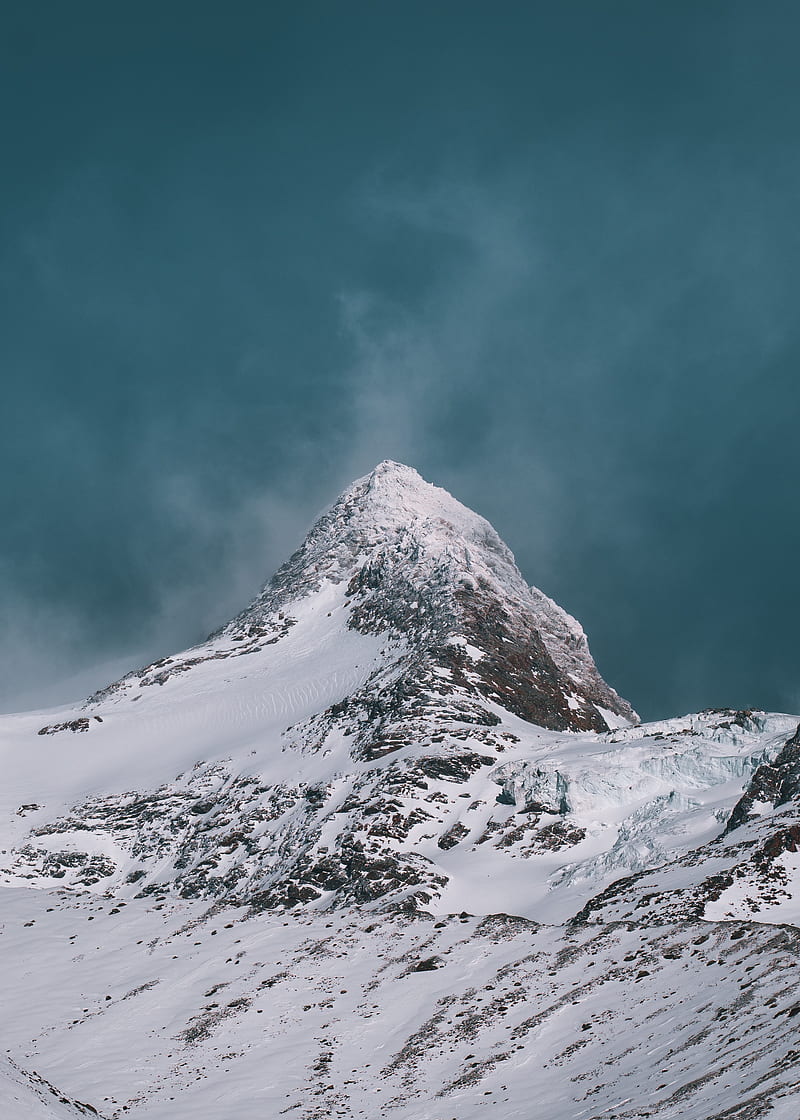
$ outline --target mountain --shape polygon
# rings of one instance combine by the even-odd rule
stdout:
[[[386,461],[347,489],[250,605],[200,646],[130,673],[76,707],[2,718],[3,783],[0,793],[0,872],[7,1067],[0,1067],[4,1116],[193,1116],[392,1117],[419,1120],[530,1117],[530,1100],[552,1120],[622,1117],[797,1118],[800,1108],[794,1017],[800,895],[797,716],[721,709],[645,725],[598,673],[580,624],[524,579],[492,526],[408,467]]]

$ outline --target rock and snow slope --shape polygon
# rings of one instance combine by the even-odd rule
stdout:
[[[530,1116],[531,1093],[547,1118],[800,1116],[793,1037],[797,934],[785,925],[799,918],[797,717],[716,710],[645,726],[598,674],[579,624],[521,577],[508,550],[488,523],[406,467],[387,462],[346,490],[247,610],[200,646],[132,673],[77,708],[3,718],[0,837],[7,1050],[20,1069],[0,1072],[9,1117],[37,1115],[19,1094],[44,1093],[36,1077],[60,1087],[49,1111],[94,1107],[103,1116],[385,1116],[421,1120]]]

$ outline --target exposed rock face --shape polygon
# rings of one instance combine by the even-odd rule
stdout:
[[[439,488],[426,483],[413,469],[388,461],[350,487],[312,529],[301,547],[270,581],[251,606],[221,632],[227,636],[249,636],[253,627],[274,627],[275,616],[305,594],[319,589],[322,581],[345,582],[352,607],[347,625],[364,634],[392,633],[405,639],[414,655],[391,703],[397,706],[419,695],[419,684],[437,668],[451,678],[449,686],[439,683],[439,694],[457,693],[473,704],[488,700],[537,725],[558,730],[609,730],[600,708],[629,722],[639,721],[631,707],[602,680],[592,660],[582,626],[541,592],[526,585],[509,550],[489,524]]]
[[[763,806],[779,807],[800,796],[800,725],[774,760],[760,765],[753,775],[744,793],[732,812],[725,830],[726,834],[739,827],[753,817],[753,808],[758,802]]]

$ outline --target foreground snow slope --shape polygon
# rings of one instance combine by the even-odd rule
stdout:
[[[713,710],[648,725],[599,676],[578,623],[522,578],[492,526],[406,467],[386,462],[347,490],[248,609],[200,646],[130,674],[79,706],[0,719],[0,879],[3,889],[2,959],[9,1010],[3,1025],[12,1066],[0,1071],[8,1116],[65,1115],[94,1108],[103,1116],[376,1116],[465,1120],[490,1105],[496,1117],[529,1116],[532,1093],[548,1118],[798,1116],[793,1030],[798,915],[800,758],[796,716]]]
[[[395,1120],[478,1120],[487,1114],[515,1120],[653,1116],[696,1120],[737,1116],[797,1117],[797,961],[799,932],[749,923],[684,923],[642,929],[631,923],[551,928],[506,915],[438,918],[369,916],[357,910],[248,917],[242,909],[212,909],[187,901],[132,903],[120,910],[109,900],[78,900],[18,887],[6,898],[0,961],[6,1011],[0,1030],[18,1063],[41,1072],[66,1095],[91,1101],[102,1115],[221,1120],[236,1116],[391,1118]]]

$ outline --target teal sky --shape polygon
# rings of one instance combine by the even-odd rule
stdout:
[[[601,671],[647,718],[718,705],[800,709],[797,594],[800,206],[800,8],[793,2],[565,0],[559,3],[369,2],[62,4],[33,2],[5,15],[0,51],[0,364],[4,399],[0,467],[0,708],[35,706],[86,692],[128,667],[193,643],[242,607],[342,487],[385,457],[407,462],[489,518],[512,547],[525,575],[583,621]]]

